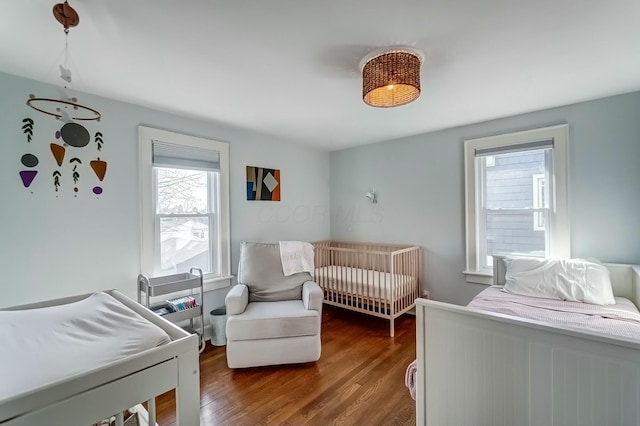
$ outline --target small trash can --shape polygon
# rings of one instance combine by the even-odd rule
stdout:
[[[225,346],[227,341],[226,336],[226,322],[227,318],[226,311],[226,306],[223,306],[210,311],[210,322],[212,326],[212,331],[211,344],[215,346]]]

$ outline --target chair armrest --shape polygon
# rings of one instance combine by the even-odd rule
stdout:
[[[233,315],[240,314],[244,312],[248,304],[248,287],[243,284],[237,284],[232,287],[226,296],[225,299],[226,310],[227,316]]]
[[[304,306],[308,310],[315,310],[321,312],[322,308],[323,298],[323,293],[321,289],[318,284],[313,281],[307,281],[303,283],[302,294],[302,298]]]

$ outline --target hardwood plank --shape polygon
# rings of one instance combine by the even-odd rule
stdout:
[[[404,376],[407,365],[415,359],[415,316],[403,315],[396,320],[396,333],[394,339],[388,336],[388,320],[324,305],[322,328],[322,354],[320,360],[314,363],[232,370],[227,367],[225,347],[214,347],[208,344],[200,359],[201,412],[200,418],[203,425],[415,425],[415,404],[404,384]],[[175,426],[175,403],[173,391],[158,397],[157,404],[158,425]]]

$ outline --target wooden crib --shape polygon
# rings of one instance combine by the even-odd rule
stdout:
[[[414,307],[416,298],[420,297],[420,283],[422,256],[421,248],[416,246],[355,242],[328,241],[314,242],[315,254],[315,280],[324,291],[324,303],[388,319],[390,323],[390,336],[394,337],[394,319],[401,315]]]

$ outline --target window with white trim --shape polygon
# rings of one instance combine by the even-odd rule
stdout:
[[[467,262],[465,273],[467,281],[488,284],[492,283],[493,255],[521,255],[543,257],[566,257],[570,256],[569,225],[567,191],[567,125],[546,128],[465,141],[466,242]]]
[[[228,144],[140,126],[139,131],[142,232],[141,269],[143,273],[155,277],[187,272],[194,266],[203,270],[206,284],[226,279],[230,276],[228,170]],[[220,285],[208,285],[207,289],[223,287],[227,283]]]

